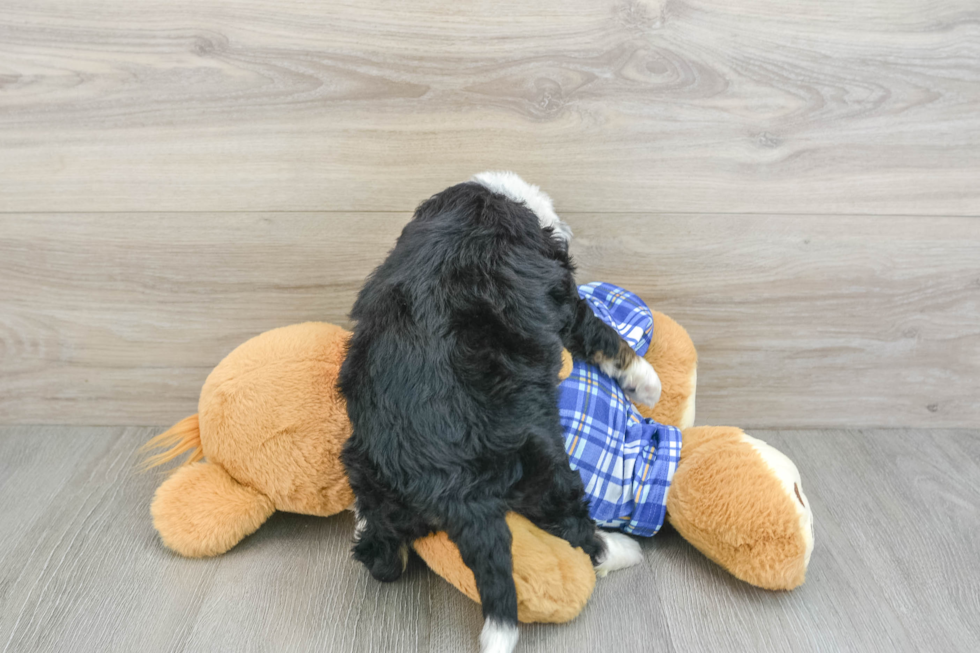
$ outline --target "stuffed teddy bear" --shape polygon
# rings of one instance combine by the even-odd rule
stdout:
[[[812,519],[796,466],[779,451],[733,427],[693,427],[697,356],[687,332],[668,316],[648,310],[639,298],[607,284],[590,284],[579,289],[597,314],[615,327],[651,363],[661,378],[662,395],[655,407],[632,406],[617,387],[589,393],[582,389],[615,382],[566,354],[559,403],[572,467],[602,483],[586,481],[588,495],[608,499],[604,516],[591,512],[601,525],[639,534],[653,534],[665,517],[686,540],[738,578],[766,589],[792,589],[803,582],[813,544]],[[344,402],[336,387],[349,333],[336,324],[306,323],[275,329],[255,337],[236,348],[210,373],[202,389],[197,412],[148,442],[145,449],[168,448],[146,460],[148,468],[191,454],[158,488],[151,506],[153,522],[165,546],[189,558],[221,555],[261,526],[276,510],[330,517],[351,507],[354,499],[338,454],[351,431]],[[509,514],[514,572],[521,622],[566,622],[577,616],[592,593],[596,578],[588,555],[515,514]],[[429,567],[474,600],[478,600],[475,580],[444,532],[415,541],[414,548]],[[609,474],[597,473],[603,441],[623,439],[612,491]],[[602,429],[583,429],[583,424],[602,423]],[[644,310],[621,310],[624,303]]]

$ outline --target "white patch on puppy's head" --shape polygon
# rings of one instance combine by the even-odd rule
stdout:
[[[501,194],[514,201],[522,203],[536,215],[542,229],[549,227],[553,230],[555,236],[566,243],[570,241],[572,232],[568,225],[559,218],[554,210],[551,198],[537,186],[526,182],[515,173],[507,171],[487,171],[474,176],[472,180],[495,193]]]

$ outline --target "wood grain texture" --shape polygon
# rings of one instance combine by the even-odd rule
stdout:
[[[700,351],[698,422],[747,426],[972,426],[980,417],[980,219],[835,216],[736,216],[641,214],[566,214],[576,234],[572,250],[580,265],[579,281],[604,280],[627,287],[686,326]],[[0,405],[0,423],[145,424],[173,422],[195,411],[199,389],[210,369],[235,346],[266,329],[311,319],[347,324],[346,315],[365,276],[383,259],[409,215],[392,213],[297,213],[289,214],[0,215]]]
[[[0,13],[0,211],[405,210],[432,192],[487,168],[510,168],[551,190],[562,211],[670,211],[980,215],[980,13],[975,0],[828,2],[765,0],[577,0],[559,3],[517,1],[470,3],[430,0],[397,7],[385,2],[237,2],[233,11],[221,0],[76,0],[5,0]]]
[[[474,650],[481,622],[479,607],[426,569],[416,558],[399,583],[378,584],[347,553],[354,524],[348,514],[326,519],[280,513],[228,554],[209,560],[184,560],[164,550],[153,532],[147,508],[160,475],[133,473],[135,448],[155,432],[154,428],[0,427],[0,517],[7,528],[0,530],[0,650],[4,653],[174,652],[333,651],[440,653]],[[898,430],[753,432],[796,460],[814,515],[816,544],[806,584],[790,593],[762,591],[735,580],[696,552],[670,528],[644,543],[645,565],[603,578],[582,614],[572,624],[522,626],[519,651],[567,651],[571,653],[664,651],[853,652],[973,651],[980,642],[980,573],[975,562],[980,554],[976,534],[980,526],[980,431]]]
[[[802,426],[974,426],[980,419],[980,257],[980,220],[965,218],[923,219],[887,216],[786,216],[604,215],[577,221],[577,255],[583,270],[579,277],[613,282],[639,293],[651,306],[672,316],[688,329],[699,352],[697,419],[698,424],[735,424],[743,427]]]
[[[399,233],[406,215],[353,214],[142,215],[0,216],[0,332],[0,382],[7,393],[0,392],[0,422],[113,424],[166,422],[175,415],[195,412],[200,387],[212,367],[241,342],[270,328],[310,320],[347,323],[346,316],[366,275],[381,261]]]

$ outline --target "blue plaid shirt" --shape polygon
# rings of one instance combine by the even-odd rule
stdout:
[[[565,446],[571,466],[579,472],[583,480],[592,518],[601,526],[615,528],[634,535],[651,536],[658,532],[665,518],[667,493],[680,456],[681,436],[679,429],[643,418],[615,381],[596,366],[576,359],[570,376],[559,385],[559,410],[565,438]],[[619,287],[604,283],[580,285],[579,292],[599,318],[616,329],[638,354],[644,355],[651,342],[654,325],[651,311],[639,297]]]

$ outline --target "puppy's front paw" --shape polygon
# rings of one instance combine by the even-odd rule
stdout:
[[[631,401],[651,407],[659,401],[662,390],[662,385],[659,377],[653,367],[644,359],[640,357],[636,357],[624,372],[619,380],[620,385]]]
[[[606,576],[609,572],[633,566],[643,561],[642,551],[638,543],[627,535],[620,533],[597,530],[596,534],[603,542],[605,546],[605,552],[594,568],[597,577],[601,578]]]

